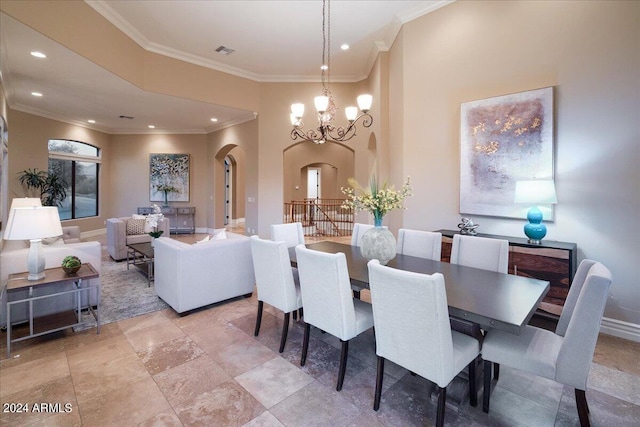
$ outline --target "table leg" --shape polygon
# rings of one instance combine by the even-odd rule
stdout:
[[[148,285],[150,288],[151,281],[155,280],[154,279],[154,260],[152,259],[151,258],[148,262]]]
[[[11,333],[12,329],[11,324],[11,308],[9,303],[8,302],[8,294],[7,296],[6,312],[7,322],[7,359],[11,358],[10,357],[11,345]]]

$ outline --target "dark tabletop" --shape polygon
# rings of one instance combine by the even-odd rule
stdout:
[[[549,289],[549,282],[540,280],[488,271],[459,265],[399,254],[389,262],[387,266],[403,270],[428,274],[439,272],[444,276],[450,316],[464,319],[478,324],[485,330],[495,328],[516,334],[520,334],[520,330],[530,319],[538,305]],[[361,255],[359,247],[328,241],[305,245],[310,249],[331,253],[343,252],[345,255],[352,284],[368,289],[368,260]],[[295,248],[289,248],[292,265],[297,265]]]

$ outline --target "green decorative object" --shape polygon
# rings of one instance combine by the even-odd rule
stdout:
[[[63,269],[67,274],[71,275],[76,273],[80,269],[82,262],[77,256],[69,255],[64,258],[61,265]]]

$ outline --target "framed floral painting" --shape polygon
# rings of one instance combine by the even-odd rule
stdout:
[[[165,206],[169,201],[185,202],[189,201],[189,154],[151,154],[150,155],[150,202],[164,202]]]
[[[554,153],[553,128],[553,87],[539,89],[469,102],[461,104],[460,159],[460,213],[513,218],[525,218],[527,210],[532,207],[514,203],[515,183],[520,180],[545,179],[553,179]],[[551,204],[545,211],[545,220],[553,220],[553,207]]]

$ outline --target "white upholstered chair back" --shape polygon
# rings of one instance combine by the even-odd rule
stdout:
[[[270,226],[271,232],[271,240],[276,241],[284,241],[287,248],[294,247],[299,244],[305,244],[305,238],[302,223],[298,222],[294,223],[278,224],[273,224]]]
[[[561,336],[565,335],[571,319],[579,296],[592,266],[598,263],[594,260],[584,259],[579,265],[570,286],[569,292],[565,301],[560,318],[556,326],[555,333]]]
[[[299,309],[301,306],[298,300],[294,275],[291,267],[289,255],[287,248],[284,242],[280,241],[262,240],[257,236],[251,236],[251,247],[255,277],[258,295],[258,300],[263,301],[281,310],[286,313]]]
[[[470,267],[502,273],[508,273],[508,264],[509,242],[505,240],[455,234],[453,238],[450,263],[455,264],[464,265]]]
[[[565,332],[563,342],[558,354],[556,370],[556,381],[581,390],[586,390],[588,376],[600,329],[601,321],[608,296],[612,278],[610,271],[603,264],[589,260],[585,260],[581,264],[586,264],[589,268],[584,282],[575,289],[578,294]],[[570,293],[574,291],[572,282]],[[565,315],[565,309],[561,315]]]
[[[304,321],[345,341],[355,337],[359,332],[356,326],[356,317],[345,255],[341,253],[332,254],[308,249],[299,244],[296,248],[297,265],[300,277],[300,283],[304,308]]]
[[[436,383],[441,387],[445,387],[459,371],[454,371],[454,354],[444,279],[441,273],[428,275],[404,271],[382,266],[377,262],[369,262],[369,279],[374,318],[377,355],[393,362],[415,373]]]
[[[354,223],[352,232],[351,245],[354,246],[361,246],[362,238],[363,234],[370,229],[374,227],[374,225],[358,223]]]
[[[583,260],[578,268],[555,333],[543,329],[528,325],[517,335],[491,329],[486,334],[482,349],[485,373],[485,389],[490,384],[491,364],[503,364],[515,369],[522,370],[573,387],[575,391],[577,409],[581,425],[589,425],[589,411],[586,399],[586,390],[589,372],[612,279],[610,271],[603,264],[590,260]],[[483,411],[489,413],[489,393],[484,393],[483,398]]]
[[[440,261],[441,257],[442,237],[442,233],[401,228],[398,233],[397,244],[397,253],[417,257]]]

